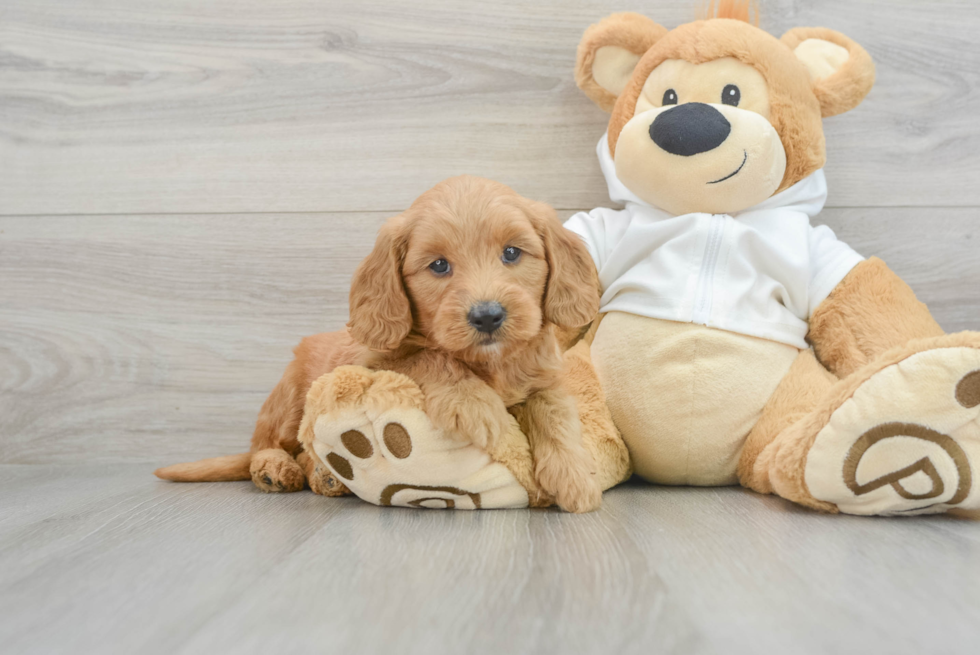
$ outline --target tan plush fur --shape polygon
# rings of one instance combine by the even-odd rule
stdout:
[[[611,111],[617,100],[617,96],[598,84],[593,75],[593,65],[597,51],[601,48],[611,46],[618,47],[636,55],[642,55],[648,51],[659,38],[666,34],[667,30],[650,19],[637,13],[625,12],[612,15],[587,29],[578,47],[575,76],[578,87],[604,111]]]
[[[755,470],[755,464],[761,452],[783,432],[808,415],[821,401],[838,380],[819,363],[810,349],[801,352],[763,410],[763,414],[750,433],[742,449],[738,466],[738,477],[741,484],[761,493],[773,493],[767,475],[768,469]]]
[[[825,28],[795,28],[783,35],[780,40],[794,51],[804,41],[810,39],[820,39],[843,47],[848,53],[848,58],[845,64],[832,75],[814,81],[813,90],[820,104],[822,115],[826,117],[836,116],[852,109],[870,92],[875,80],[875,66],[868,52],[853,40],[838,32]]]
[[[766,403],[794,363],[799,351],[788,345],[688,323],[647,318],[620,312],[606,314],[591,346],[596,372],[608,399],[610,413],[630,451],[634,472],[642,478],[660,484],[685,484],[707,486],[736,483],[739,456],[749,434],[762,415]]]
[[[768,82],[771,111],[769,120],[780,136],[787,158],[785,174],[777,192],[789,187],[823,166],[826,158],[821,118],[853,108],[865,97],[874,81],[874,65],[865,50],[842,34],[820,28],[799,28],[789,31],[781,41],[745,21],[748,16],[748,4],[723,2],[712,13],[722,17],[693,22],[669,31],[636,15],[629,15],[629,30],[622,27],[626,20],[622,14],[612,15],[588,29],[580,42],[576,78],[584,92],[601,107],[608,110],[610,92],[597,89],[591,70],[595,51],[603,45],[616,45],[633,50],[643,43],[652,44],[636,65],[632,77],[613,107],[608,127],[610,153],[615,154],[617,141],[624,126],[633,116],[645,82],[653,70],[668,59],[679,59],[698,64],[730,57],[756,68]],[[806,38],[822,38],[845,47],[852,56],[841,70],[823,80],[812,80],[807,69],[794,53],[794,47]]]
[[[823,166],[826,157],[820,106],[812,90],[808,71],[786,46],[774,37],[747,23],[731,19],[714,19],[683,25],[668,33],[640,60],[629,83],[617,102],[609,121],[609,147],[614,154],[620,131],[634,114],[636,102],[650,73],[666,59],[681,59],[697,64],[727,57],[732,57],[757,69],[768,82],[771,112],[769,120],[780,136],[786,153],[787,165],[783,180],[777,192],[790,186]]]
[[[832,414],[854,395],[858,388],[879,372],[916,354],[934,349],[963,347],[980,348],[980,334],[973,332],[962,333],[917,339],[882,352],[873,360],[836,384],[805,417],[780,434],[759,457],[755,465],[757,479],[769,479],[772,491],[783,497],[811,508],[834,513],[838,510],[833,505],[813,498],[806,486],[804,477],[807,460],[806,456],[819,432],[828,422]]]
[[[814,313],[810,320],[808,338],[822,364],[839,377],[846,377],[885,351],[914,339],[942,335],[944,331],[933,318],[924,304],[918,301],[913,291],[879,259],[874,257],[863,262],[853,269]]]
[[[870,374],[885,366],[889,360],[880,358],[882,354],[918,339],[943,336],[943,332],[924,304],[917,300],[912,290],[878,258],[870,258],[854,268],[811,317],[808,338],[815,350],[802,353],[766,406],[762,418],[752,431],[743,449],[739,465],[739,478],[742,484],[762,493],[772,493],[767,468],[754,466],[760,453],[785,430],[826,402],[836,408],[840,391],[830,391],[840,378],[848,378],[845,395],[853,392],[868,376],[849,378],[862,367]],[[808,418],[811,431],[823,418]],[[792,430],[801,434],[810,432],[802,425]],[[825,409],[819,416],[830,417]]]
[[[370,255],[359,266],[351,286],[351,318],[347,331],[306,337],[297,348],[295,358],[261,410],[253,437],[249,473],[255,484],[265,491],[294,491],[302,488],[304,479],[317,474],[312,458],[294,459],[300,452],[298,434],[307,393],[315,379],[341,365],[354,364],[403,373],[422,387],[426,411],[435,426],[494,452],[496,439],[513,423],[507,407],[524,419],[535,456],[537,478],[544,491],[569,511],[587,511],[599,505],[601,492],[584,444],[575,401],[563,385],[564,359],[556,330],[586,327],[598,310],[598,287],[595,268],[583,243],[563,228],[552,208],[523,198],[502,184],[467,176],[449,179],[423,195],[403,214],[386,222]],[[468,313],[476,303],[498,301],[507,312],[503,325],[490,335],[478,332],[468,321]],[[168,479],[188,479],[189,466],[200,473],[199,479],[213,479],[204,462],[161,469],[157,474]],[[319,479],[313,485],[332,494],[347,491],[336,481]],[[501,260],[505,247],[520,248],[520,259],[511,263]],[[448,272],[438,275],[429,266],[438,259],[448,261]],[[220,471],[227,480],[227,464]]]
[[[836,512],[835,506],[813,499],[805,485],[806,455],[818,432],[826,425],[834,411],[876,373],[916,353],[931,349],[961,346],[980,347],[980,336],[975,333],[945,335],[924,304],[916,299],[912,290],[879,259],[873,258],[858,265],[820,306],[811,319],[808,338],[822,364],[842,379],[838,380],[820,365],[808,350],[803,353],[766,407],[763,418],[749,437],[740,462],[739,476],[744,485],[764,493],[776,493],[793,501],[824,511]]]

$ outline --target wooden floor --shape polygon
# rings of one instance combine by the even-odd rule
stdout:
[[[980,640],[980,514],[892,520],[821,516],[737,489],[703,490],[626,486],[607,493],[603,510],[588,517],[521,511],[449,513],[378,509],[351,499],[261,495],[247,483],[171,486],[149,475],[158,464],[244,450],[259,406],[302,335],[344,325],[348,281],[381,222],[439,179],[463,172],[494,177],[569,214],[610,203],[593,152],[607,118],[576,90],[572,75],[576,43],[584,27],[613,11],[638,10],[671,27],[692,19],[700,0],[415,0],[2,0],[0,18],[0,653],[378,652],[475,653],[623,652],[974,653]],[[829,200],[821,219],[861,253],[881,256],[908,281],[948,331],[980,327],[980,4],[973,0],[762,0],[762,27],[777,35],[795,25],[837,28],[865,45],[878,64],[878,84],[862,107],[827,123]]]
[[[817,515],[780,500],[737,489],[654,488],[630,484],[607,493],[602,511],[581,517],[552,511],[421,511],[373,507],[352,498],[326,500],[307,492],[282,496],[263,495],[248,482],[182,486],[151,480],[149,465],[0,466],[0,642],[8,653],[97,652],[101,654],[210,653],[662,653],[976,653],[980,607],[980,514],[891,520]]]

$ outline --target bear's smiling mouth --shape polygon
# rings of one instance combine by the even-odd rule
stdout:
[[[743,161],[739,167],[735,171],[728,175],[720,179],[706,183],[709,184],[716,184],[722,182],[731,178],[738,174],[742,169],[747,161],[747,151],[743,151],[744,154]]]

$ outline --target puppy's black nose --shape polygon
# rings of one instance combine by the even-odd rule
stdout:
[[[506,317],[506,310],[497,302],[481,302],[474,305],[470,310],[467,316],[468,322],[480,332],[490,334],[500,328]]]
[[[649,128],[650,137],[659,147],[669,153],[681,156],[691,156],[715,149],[725,141],[731,132],[731,124],[717,109],[707,104],[699,103],[686,103],[660,113]]]

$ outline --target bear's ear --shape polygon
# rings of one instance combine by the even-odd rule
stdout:
[[[638,61],[657,41],[667,33],[666,29],[648,18],[639,14],[626,12],[611,15],[586,30],[578,47],[575,78],[579,88],[604,111],[611,111],[630,78]]]
[[[875,78],[875,66],[868,52],[857,43],[841,33],[826,28],[794,28],[780,38],[789,47],[810,72],[813,90],[820,104],[823,117],[838,115],[854,108],[862,101],[872,88]]]

